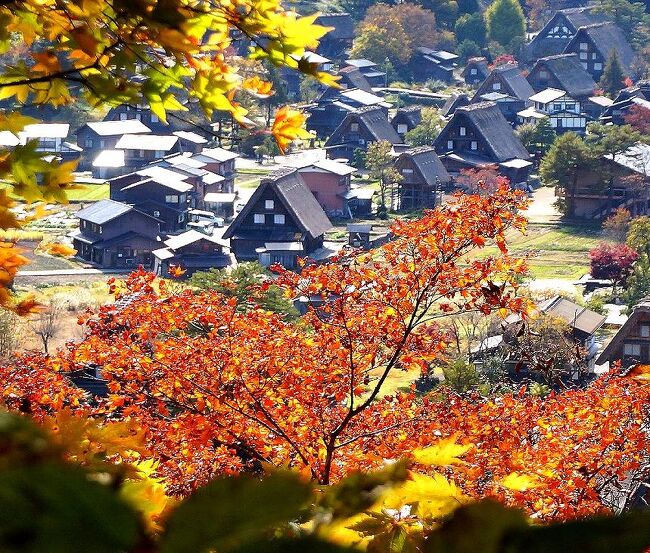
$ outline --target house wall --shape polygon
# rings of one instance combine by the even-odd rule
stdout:
[[[617,360],[621,360],[622,364],[626,367],[638,363],[650,364],[650,314],[646,310],[639,311],[634,315],[635,319],[634,324],[629,327],[629,331],[622,341],[613,351],[609,359],[610,363]],[[635,353],[634,348],[638,348]]]
[[[159,224],[155,221],[146,215],[137,211],[130,211],[102,225],[94,225],[86,220],[81,219],[79,229],[86,235],[103,240],[108,240],[130,231],[154,238],[157,237],[160,232]]]
[[[480,84],[487,76],[483,70],[479,66],[475,64],[471,64],[466,67],[463,76],[464,80],[466,84],[474,86]]]
[[[579,61],[586,71],[592,75],[594,81],[598,82],[604,72],[605,60],[590,38],[583,33],[579,33],[572,42],[567,50],[567,53],[577,53]]]
[[[535,92],[539,92],[547,88],[554,88],[564,90],[563,86],[553,73],[549,71],[545,64],[537,64],[526,78]]]
[[[340,196],[350,190],[350,175],[342,176],[327,172],[319,171],[311,171],[307,169],[298,171],[302,178],[314,195],[318,202],[326,213],[331,214],[339,214],[343,215],[346,210],[346,201]]]
[[[364,123],[359,119],[355,117],[348,120],[345,128],[331,137],[330,141],[338,146],[328,148],[327,153],[328,157],[332,159],[343,158],[349,161],[353,159],[355,149],[366,150],[369,143],[374,142],[375,138],[367,129]],[[359,128],[355,130],[352,128],[355,123]]]
[[[452,120],[443,130],[436,141],[435,146],[436,153],[441,154],[452,151],[458,153],[464,153],[476,156],[483,157],[490,162],[498,163],[498,160],[494,159],[491,150],[488,148],[482,135],[477,132],[474,126],[468,118],[461,112],[456,112]],[[462,135],[461,130],[464,126],[466,135]],[[476,149],[472,148],[472,142],[475,142]]]
[[[398,187],[398,202],[397,209],[404,210],[416,209],[426,207],[434,207],[435,203],[435,186],[430,184],[425,181],[411,156],[400,156],[395,162],[395,168],[403,178]]]
[[[173,118],[170,118],[169,125],[163,123],[148,107],[140,106],[120,105],[111,109],[104,118],[104,121],[126,120],[136,120],[140,121],[150,129],[155,134],[166,134],[178,129],[173,126]]]

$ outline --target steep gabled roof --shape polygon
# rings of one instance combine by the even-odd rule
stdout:
[[[594,10],[593,6],[583,6],[585,7],[580,7],[564,9],[559,12],[569,21],[576,31],[581,27],[606,21],[606,16],[604,13],[600,13]]]
[[[244,207],[223,235],[224,239],[231,238],[249,214],[267,188],[272,188],[284,206],[291,215],[302,232],[306,232],[313,238],[317,238],[331,228],[331,223],[320,205],[295,168],[283,168],[262,179],[260,184]]]
[[[445,117],[452,115],[459,107],[467,106],[470,102],[469,97],[464,93],[451,95],[445,102],[441,110],[441,114]]]
[[[223,240],[197,231],[192,229],[172,237],[164,242],[166,246],[172,250],[177,250],[186,246],[202,240],[206,240],[213,243],[224,247],[228,247],[228,244]]]
[[[133,206],[105,198],[79,211],[74,215],[79,218],[95,224],[104,224],[124,214],[134,210]]]
[[[397,160],[409,157],[413,161],[424,180],[429,184],[434,185],[437,179],[442,183],[450,182],[451,178],[432,146],[422,146],[413,148],[401,153]]]
[[[412,128],[420,124],[421,120],[421,108],[418,106],[408,106],[410,107],[399,108],[391,121],[391,125],[397,119],[402,117],[406,119],[409,123]]]
[[[608,361],[616,360],[611,358],[615,351],[635,327],[642,313],[650,313],[650,300],[646,298],[635,306],[632,312],[627,320],[614,336],[609,343],[604,349],[596,361],[597,364],[602,364]]]
[[[349,13],[327,13],[318,16],[315,21],[316,24],[328,27],[333,27],[333,29],[323,37],[324,39],[351,40],[354,38],[354,23]]]
[[[539,305],[540,310],[546,314],[556,317],[563,320],[570,326],[580,331],[590,335],[596,332],[604,323],[606,318],[598,313],[581,306],[565,298],[556,296]]]
[[[530,96],[534,94],[534,91],[529,83],[523,75],[517,64],[508,63],[499,66],[493,69],[486,79],[479,87],[472,101],[477,101],[482,95],[493,91],[486,83],[493,82],[491,78],[493,76],[507,87],[508,87],[514,96],[521,100],[527,101]],[[503,87],[500,92],[504,92]]]
[[[401,144],[402,140],[388,120],[382,108],[375,106],[368,106],[348,113],[342,122],[332,134],[326,142],[326,147],[337,144],[337,137],[353,122],[357,122],[365,127],[367,130],[376,141],[386,140],[393,144]]]
[[[372,87],[367,79],[357,67],[349,66],[339,70],[338,74],[341,78],[340,83],[347,86],[349,88],[356,88],[368,92],[372,92]]]
[[[86,126],[92,130],[97,134],[101,136],[116,136],[128,134],[135,134],[150,133],[152,129],[150,129],[140,121],[136,119],[128,119],[130,120],[103,121],[86,123]]]
[[[515,158],[528,160],[530,156],[496,104],[492,102],[483,102],[458,108],[448,125],[454,124],[456,117],[466,117],[473,125],[476,131],[481,135],[492,152],[495,159],[500,163]]]
[[[589,37],[606,61],[612,51],[616,51],[624,71],[629,71],[630,67],[635,55],[633,50],[621,29],[613,23],[607,22],[581,27],[565,49],[565,53],[571,53],[574,49],[575,45],[583,41],[585,36]]]
[[[562,54],[541,58],[537,61],[530,74],[533,75],[538,67],[542,66],[556,78],[560,84],[562,89],[566,91],[571,97],[591,96],[598,86],[590,75],[581,64],[576,54],[572,53],[570,54]]]
[[[213,148],[204,148],[200,153],[192,155],[192,158],[201,161],[207,161],[208,163],[212,161],[216,161],[222,163],[239,157],[239,154],[219,147]]]
[[[25,140],[41,138],[66,138],[69,133],[70,124],[54,123],[40,123],[36,124],[30,124],[25,126],[23,130],[19,132],[19,137]]]
[[[484,77],[488,75],[489,71],[488,67],[488,63],[485,57],[474,57],[469,59],[466,65],[461,74],[463,78],[465,78],[469,69],[473,67],[479,70],[481,75]]]

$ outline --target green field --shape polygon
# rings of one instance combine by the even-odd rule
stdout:
[[[110,193],[108,184],[82,184],[82,188],[70,190],[66,193],[70,201],[75,201],[79,202],[88,201],[88,202],[97,201],[104,199],[108,199]]]
[[[600,231],[589,227],[567,226],[559,227],[530,224],[525,235],[515,232],[510,232],[508,236],[510,249],[513,254],[533,254],[530,263],[530,270],[532,277],[540,279],[557,279],[576,280],[589,271],[589,261],[588,252],[598,244],[604,240]],[[477,253],[478,258],[498,253],[496,248],[486,248]]]

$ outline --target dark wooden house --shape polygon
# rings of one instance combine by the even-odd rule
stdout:
[[[425,146],[411,149],[401,153],[394,162],[394,167],[402,177],[398,187],[397,200],[397,210],[409,210],[425,208],[434,208],[437,202],[436,198],[450,182],[451,178],[435,151],[433,147]]]
[[[480,102],[483,95],[495,92],[513,97],[523,101],[527,103],[529,97],[534,94],[534,91],[522,73],[518,65],[507,63],[494,68],[478,88],[471,101],[473,103]]]
[[[577,55],[580,63],[597,83],[604,72],[605,65],[611,53],[615,51],[625,74],[629,75],[631,65],[635,56],[634,52],[622,30],[613,23],[602,23],[581,27],[566,47],[564,53],[572,53]]]
[[[421,123],[421,106],[411,106],[403,108],[399,108],[394,116],[391,120],[391,124],[399,136],[404,141],[406,133],[412,130]]]
[[[161,121],[157,115],[153,113],[148,106],[140,105],[136,106],[127,104],[123,104],[110,109],[104,118],[104,121],[119,121],[136,120],[141,122],[154,133],[159,134],[164,134],[181,129],[176,124],[176,119],[170,117],[168,123]]]
[[[338,72],[338,76],[340,77],[339,84],[347,89],[356,88],[368,92],[372,92],[372,87],[368,80],[358,68],[353,66],[342,67]]]
[[[351,189],[351,175],[355,172],[354,168],[348,165],[330,160],[319,160],[307,166],[298,169],[299,174],[327,215],[331,217],[339,217],[352,218],[352,213],[346,195]]]
[[[385,87],[387,83],[386,82],[387,74],[383,71],[382,71],[376,63],[367,59],[347,59],[344,63],[344,67],[355,67],[361,72],[372,87]]]
[[[366,150],[369,143],[385,140],[393,144],[401,144],[402,140],[390,123],[382,107],[373,106],[357,110],[348,114],[343,121],[335,130],[325,143],[328,157],[333,159],[342,158],[353,160],[355,150]]]
[[[217,148],[205,148],[199,153],[192,156],[192,160],[204,163],[203,169],[220,176],[224,179],[218,183],[218,189],[215,188],[208,191],[230,193],[234,193],[234,182],[236,174],[235,161],[240,155],[224,148],[215,147]]]
[[[612,123],[617,125],[621,125],[625,123],[625,117],[632,106],[636,105],[650,110],[650,80],[640,80],[633,86],[624,89],[619,92],[610,105],[605,107],[602,113],[602,121],[606,123]]]
[[[568,95],[576,99],[584,99],[592,96],[597,88],[597,84],[581,64],[576,54],[561,54],[540,59],[539,58],[526,78],[536,93],[549,88],[553,88],[566,91]]]
[[[470,100],[468,96],[464,93],[460,93],[456,94],[452,94],[445,102],[441,110],[441,114],[445,117],[451,117],[456,109],[470,104]]]
[[[650,364],[650,301],[646,298],[635,306],[628,319],[611,340],[597,359],[597,364],[611,363],[620,361],[623,367],[628,367],[639,363]]]
[[[449,174],[458,174],[462,169],[494,164],[498,165],[500,173],[509,178],[513,185],[526,182],[532,165],[529,154],[495,103],[486,102],[458,108],[433,145]]]
[[[76,134],[77,140],[77,146],[83,149],[79,170],[89,170],[93,162],[99,153],[106,150],[114,150],[117,143],[123,135],[132,134],[140,135],[152,132],[149,128],[141,122],[134,119],[121,121],[112,121],[90,122],[85,124],[77,130]]]
[[[409,68],[415,82],[424,82],[431,79],[441,81],[445,83],[451,83],[454,79],[453,72],[456,67],[459,57],[455,54],[442,50],[436,50],[424,47],[417,47],[409,63]]]
[[[352,43],[354,38],[354,23],[349,13],[326,13],[318,16],[315,21],[315,24],[334,28],[320,39],[316,52],[321,55],[333,59],[337,59],[342,58],[347,50],[352,47]]]
[[[156,177],[145,177],[141,180],[121,188],[120,194],[124,202],[136,206],[138,210],[148,214],[161,221],[161,231],[168,233],[176,233],[185,229],[187,225],[189,208],[188,195],[193,189],[192,185],[183,181]]]
[[[165,247],[153,251],[154,263],[154,272],[163,277],[168,275],[170,265],[180,266],[184,271],[184,278],[190,277],[195,271],[206,271],[213,268],[222,269],[232,265],[234,261],[226,241],[194,230],[189,230],[181,234],[171,237],[164,242]]]
[[[72,234],[73,246],[77,251],[78,258],[105,268],[134,268],[140,265],[151,268],[153,261],[152,250],[159,248],[160,220],[137,209],[130,205],[110,200],[101,200],[77,212],[76,215],[79,220],[79,230]]]
[[[230,239],[231,248],[238,261],[260,260],[264,264],[280,263],[287,267],[296,267],[297,257],[305,257],[322,246],[324,234],[332,226],[322,208],[299,174],[297,170],[285,168],[278,171],[263,179],[260,184],[242,210],[224,233],[223,238]]]
[[[476,86],[485,80],[489,74],[488,62],[485,57],[474,57],[469,59],[461,74],[464,81],[467,85]]]
[[[511,125],[515,126],[517,122],[517,114],[526,107],[526,102],[523,100],[505,93],[497,92],[492,92],[483,95],[479,98],[481,102],[491,102],[495,103],[506,119]]]
[[[606,218],[618,207],[626,208],[634,216],[650,214],[650,146],[641,143],[636,145],[623,154],[618,154],[614,160],[606,158],[600,161],[610,165],[606,172],[599,163],[579,171],[575,188],[568,186],[556,188],[556,195],[567,205],[566,212],[573,217],[598,220]],[[610,184],[610,174],[612,179]]]
[[[568,44],[575,35],[580,27],[603,22],[607,19],[604,14],[594,11],[592,7],[579,7],[557,11],[526,47],[526,59],[533,63],[541,58],[562,53]]]

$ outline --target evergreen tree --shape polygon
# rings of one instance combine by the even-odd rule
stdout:
[[[507,48],[516,37],[525,38],[525,32],[526,28],[524,12],[518,0],[495,0],[488,8],[485,13],[485,20],[489,39],[498,43],[504,47]]]
[[[484,20],[480,13],[476,13],[472,14],[467,14],[463,15],[456,21],[455,32],[456,39],[459,44],[466,40],[471,41],[482,47],[486,45],[487,41],[486,33],[487,32]]]
[[[616,50],[612,50],[606,63],[605,68],[599,83],[601,88],[608,94],[613,96],[625,87],[624,80],[626,79]]]
[[[470,40],[464,40],[459,43],[456,49],[456,52],[460,59],[461,63],[466,63],[472,57],[480,56],[481,52],[479,45],[474,42]]]
[[[458,14],[473,14],[480,15],[480,8],[478,0],[457,0],[458,10]]]

